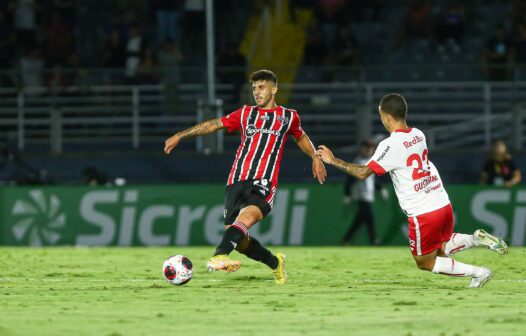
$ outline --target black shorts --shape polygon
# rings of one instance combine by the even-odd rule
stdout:
[[[261,211],[264,218],[271,210],[276,190],[274,186],[272,186],[271,182],[265,179],[260,180],[250,180],[237,182],[227,186],[225,192],[225,202],[224,215],[225,225],[233,224],[239,214],[240,210],[247,206],[252,205],[257,206]]]

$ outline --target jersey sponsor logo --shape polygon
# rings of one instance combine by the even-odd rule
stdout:
[[[262,120],[266,120],[265,121],[270,119],[271,118],[267,115],[263,115],[259,118]]]
[[[287,125],[289,121],[289,119],[285,116],[278,116],[278,120],[284,125]]]
[[[425,188],[429,185],[433,183],[438,181],[438,177],[434,175],[432,176],[426,177],[424,180],[414,185],[414,190],[417,192],[424,189]],[[432,188],[432,190],[436,189],[438,188]],[[430,191],[425,191],[428,192]]]
[[[266,134],[270,134],[276,136],[280,136],[281,134],[281,132],[277,130],[266,129],[262,128],[257,128],[253,125],[248,125],[246,132],[246,134],[248,138],[252,137],[257,133]]]
[[[432,191],[439,189],[443,186],[442,185],[440,182],[438,185],[428,188],[424,191],[424,192],[428,194],[429,193]]]
[[[390,149],[390,146],[387,146],[382,153],[376,160],[376,162],[377,162],[383,159]]]
[[[269,192],[268,181],[267,179],[264,179],[260,180],[255,180],[253,183],[253,185],[257,187],[262,194],[264,195]]]
[[[423,142],[424,140],[423,138],[417,135],[418,136],[412,137],[414,138],[410,141],[404,141],[403,144],[405,147],[407,149],[417,144],[418,143]]]

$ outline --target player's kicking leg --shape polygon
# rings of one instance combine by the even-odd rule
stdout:
[[[227,228],[221,242],[217,248],[213,257],[208,260],[207,267],[210,272],[220,270],[227,272],[236,272],[240,267],[240,262],[230,259],[229,254],[235,249],[250,258],[263,263],[272,269],[274,274],[276,283],[283,284],[287,282],[287,274],[285,270],[285,255],[281,253],[274,255],[256,239],[249,236],[247,229],[265,217],[257,206],[251,205],[242,209],[237,217],[235,222]]]
[[[237,219],[234,223],[227,228],[220,243],[216,249],[214,256],[207,261],[207,268],[209,272],[211,272],[219,270],[227,272],[236,272],[240,267],[240,262],[230,258],[229,255],[242,241],[248,234],[249,221],[244,223]]]
[[[456,233],[453,233],[450,239],[446,244],[444,250],[445,256],[449,256],[461,251],[467,250],[472,247],[485,247],[499,254],[503,255],[508,253],[508,247],[504,240],[488,233],[482,229],[477,229],[472,235]]]

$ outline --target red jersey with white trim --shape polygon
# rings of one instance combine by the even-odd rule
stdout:
[[[410,128],[403,130],[397,130],[379,144],[374,154],[366,165],[378,175],[389,172],[402,210],[410,217],[428,213],[450,204],[449,198],[436,167],[429,159],[429,154],[424,133],[416,128]]]
[[[264,109],[254,106],[245,106],[221,118],[222,122],[229,132],[239,130],[241,134],[241,141],[226,185],[245,180],[268,179],[275,188],[278,183],[278,177],[283,149],[289,134],[298,140],[304,133],[297,111],[281,106],[271,109]]]

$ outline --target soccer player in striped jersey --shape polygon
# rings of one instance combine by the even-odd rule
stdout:
[[[232,259],[228,256],[234,249],[250,258],[265,264],[273,270],[276,284],[284,284],[287,280],[284,262],[286,257],[283,253],[274,254],[248,233],[250,227],[259,222],[271,211],[278,184],[278,176],[284,147],[288,136],[292,136],[301,150],[312,159],[312,173],[321,185],[325,181],[326,171],[322,161],[315,154],[315,148],[302,127],[299,115],[296,111],[276,104],[275,97],[278,91],[278,81],[276,75],[268,70],[258,70],[249,77],[256,106],[243,106],[237,110],[221,118],[209,120],[177,133],[165,141],[165,153],[170,153],[183,138],[205,135],[225,128],[230,132],[238,130],[241,136],[241,142],[236,154],[227,182],[225,197],[225,233],[212,258],[208,260],[207,267],[209,271],[221,270],[227,272],[237,271],[240,267],[240,262]]]
[[[456,261],[450,257],[456,253],[477,246],[486,247],[500,254],[507,254],[508,248],[504,241],[480,229],[471,234],[453,233],[454,223],[453,210],[437,169],[429,159],[429,153],[426,143],[425,135],[418,128],[409,128],[406,121],[407,109],[406,99],[398,94],[388,94],[381,99],[379,112],[382,123],[391,135],[379,144],[372,158],[364,165],[351,164],[336,158],[326,146],[320,146],[317,152],[324,162],[360,179],[364,179],[373,174],[382,175],[389,171],[401,208],[408,217],[408,232],[410,248],[418,268],[440,274],[458,277],[472,277],[469,287],[474,288],[481,287],[492,278],[492,273],[488,268],[474,266]]]

